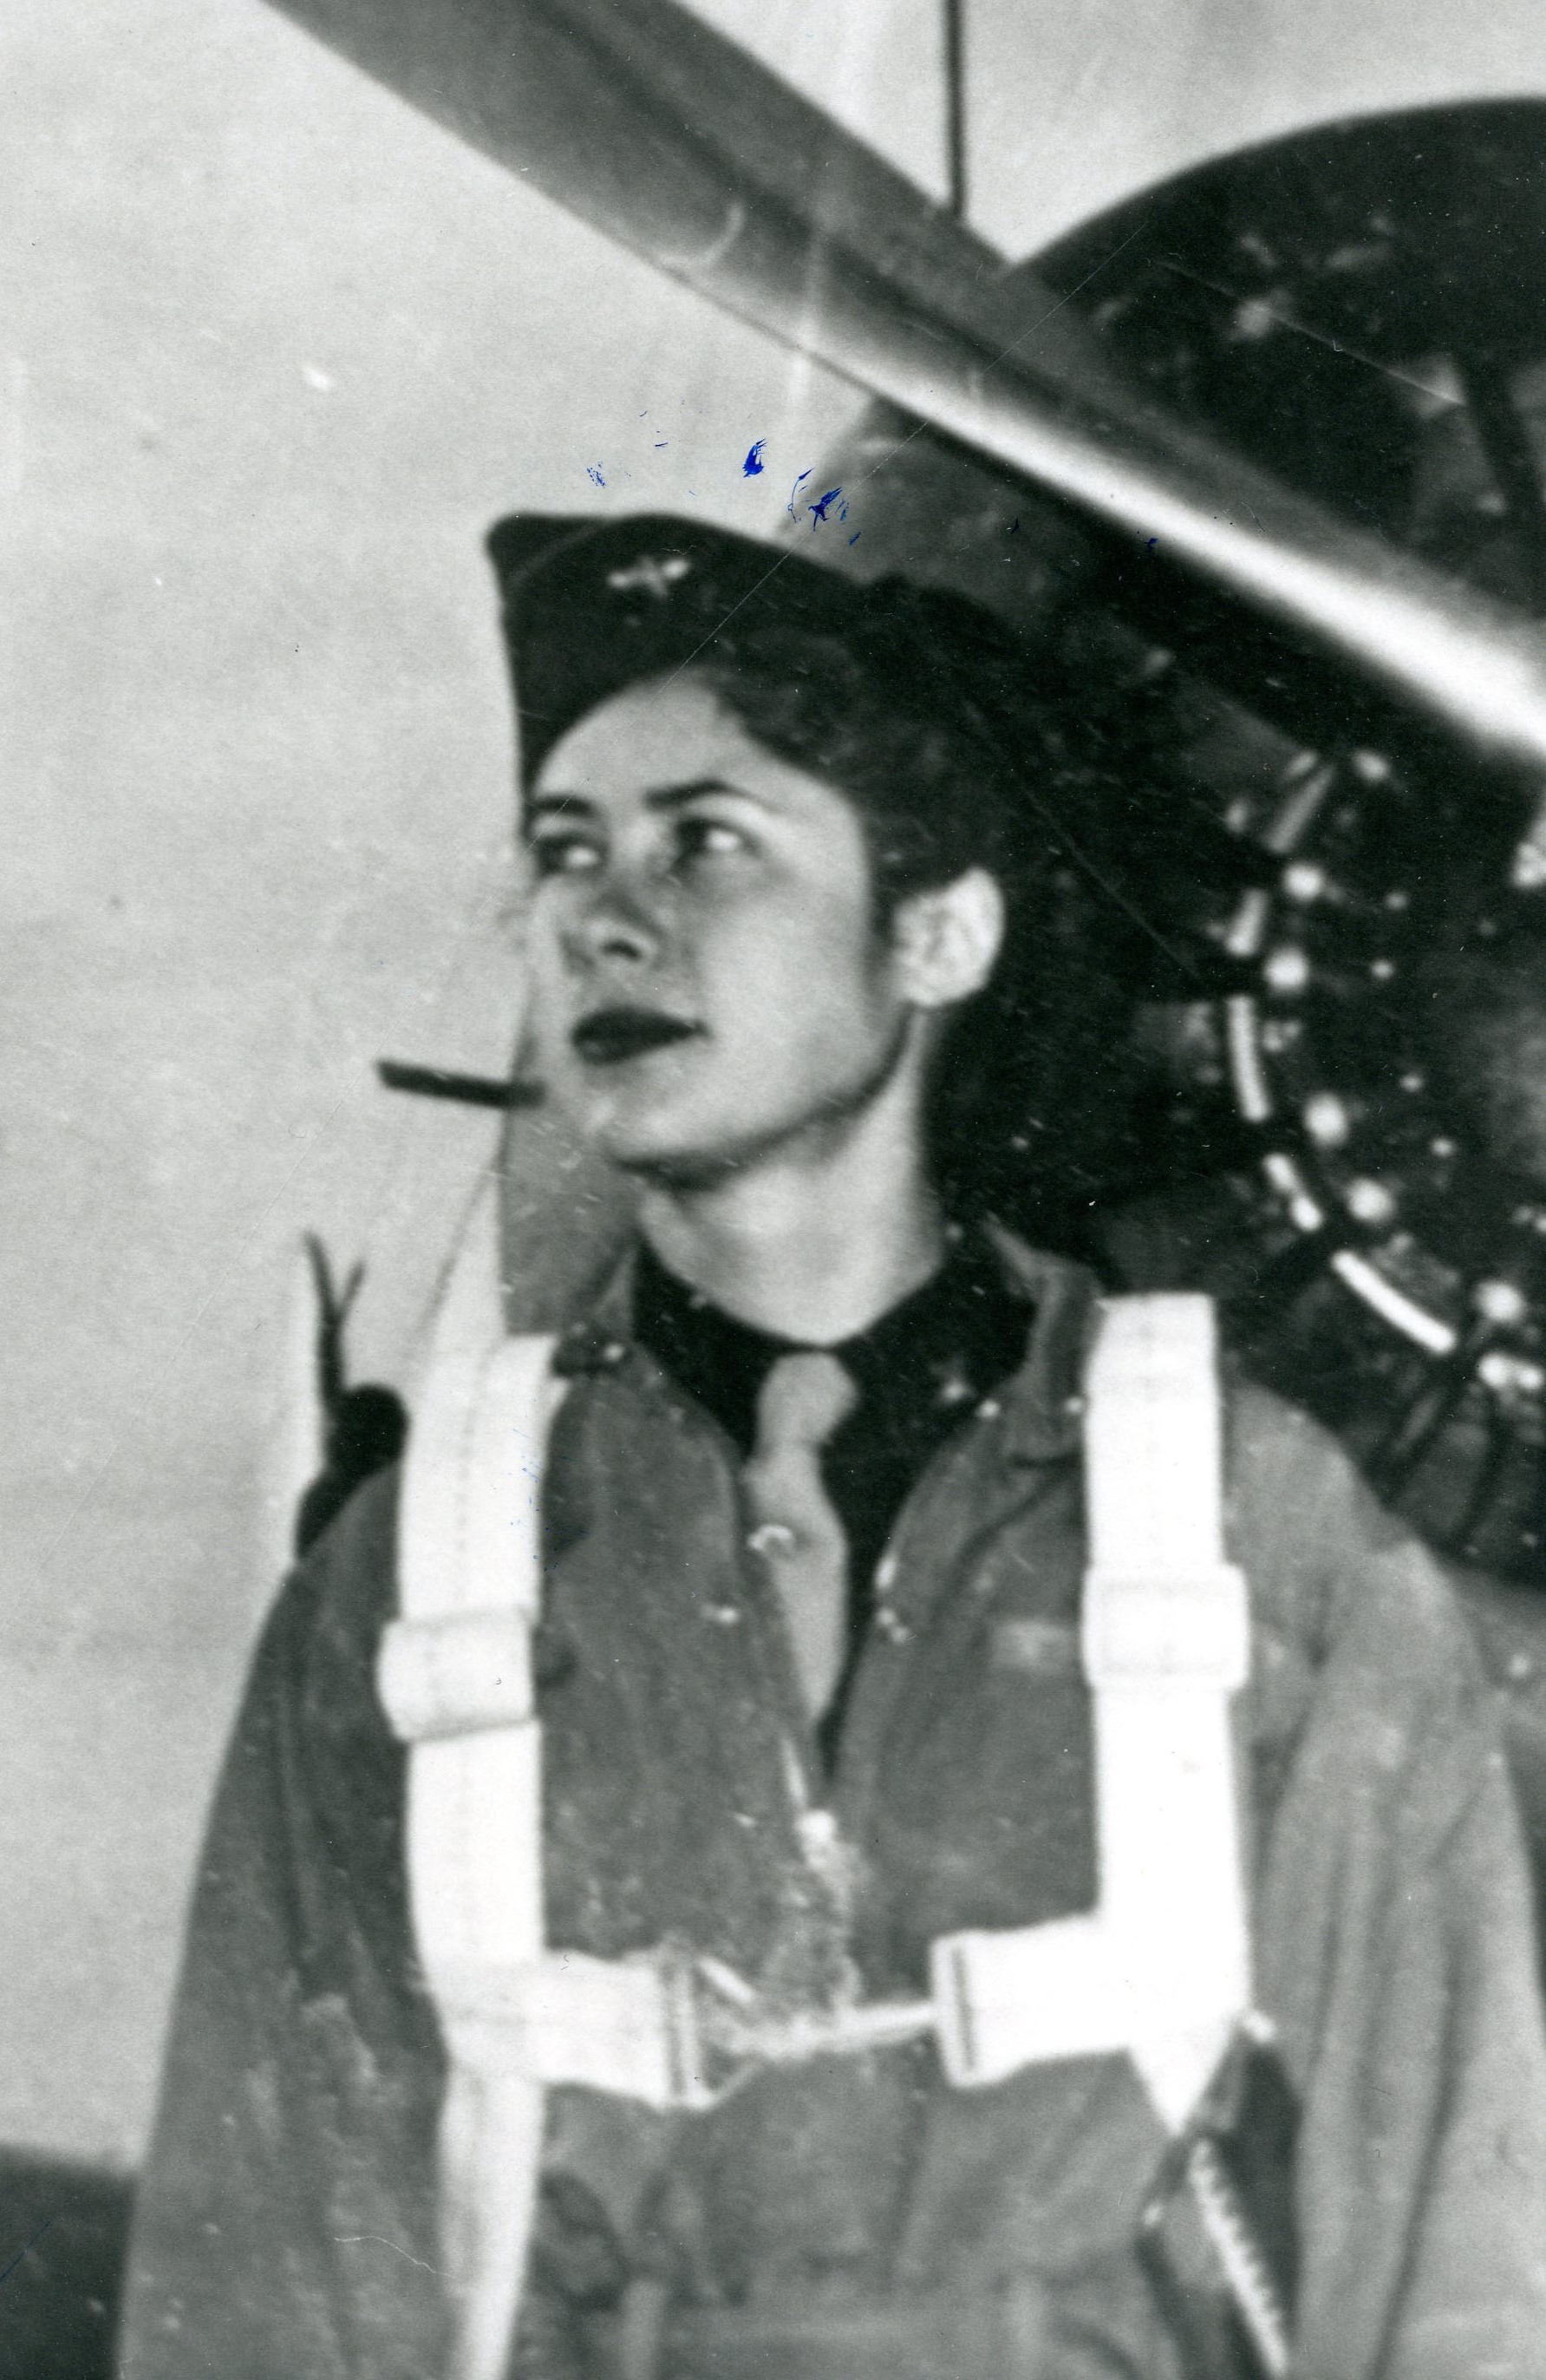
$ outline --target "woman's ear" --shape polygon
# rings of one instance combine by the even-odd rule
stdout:
[[[972,867],[948,884],[907,897],[897,905],[892,923],[893,952],[900,994],[918,1008],[932,1010],[954,1005],[981,990],[991,976],[1003,943],[1006,923],[1004,896],[997,880],[984,868]]]

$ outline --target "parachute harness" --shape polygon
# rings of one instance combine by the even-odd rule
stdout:
[[[1284,2317],[1220,2161],[1193,2120],[1233,2040],[1251,2017],[1250,1952],[1231,1703],[1248,1675],[1249,1627],[1244,1578],[1224,1560],[1219,1407],[1210,1301],[1161,1294],[1106,1302],[1084,1385],[1089,1546],[1081,1647],[1093,1702],[1099,1889],[1093,1912],[1024,1928],[948,1934],[931,1945],[927,1998],[771,2011],[732,1970],[676,1945],[618,1961],[547,1947],[544,1937],[540,1729],[534,1711],[530,1644],[541,1599],[541,1483],[549,1429],[565,1388],[552,1377],[553,1338],[478,1336],[476,1303],[453,1276],[417,1416],[405,1475],[400,1543],[400,1614],[384,1633],[377,1684],[395,1733],[408,1745],[407,1864],[417,1950],[440,2015],[450,2067],[440,2142],[443,2264],[458,2330],[453,2380],[501,2380],[513,2331],[536,2201],[545,2087],[577,2083],[663,2108],[708,2107],[759,2068],[933,2034],[949,2084],[981,2089],[1036,2062],[1125,2051],[1178,2147],[1196,2204],[1265,2374],[1287,2370]]]

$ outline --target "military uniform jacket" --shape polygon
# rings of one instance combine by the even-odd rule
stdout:
[[[780,1618],[751,1558],[734,1450],[606,1312],[562,1342],[572,1389],[554,1427],[546,1494],[547,1601],[539,1641],[549,1941],[611,1958],[679,1940],[787,1998],[829,1989],[838,1965],[875,1998],[920,1991],[929,1940],[960,1927],[1015,1927],[1093,1905],[1091,1714],[1075,1634],[1083,1552],[1078,1381],[1092,1288],[1076,1269],[1016,1249],[1008,1255],[1034,1310],[1023,1369],[937,1453],[900,1512],[831,1779],[811,1769]],[[1525,1863],[1490,1692],[1447,1586],[1426,1554],[1385,1518],[1317,1427],[1245,1384],[1231,1391],[1226,1433],[1231,1550],[1250,1582],[1254,1661],[1238,1718],[1251,1791],[1257,1988],[1301,2107],[1293,2180],[1299,2241],[1296,2372],[1307,2380],[1538,2380],[1546,2368],[1546,2070]],[[405,1767],[373,1692],[376,1645],[393,1604],[394,1481],[368,1486],[287,1585],[263,1637],[211,1824],[131,2260],[124,2380],[436,2380],[446,2338],[435,2239],[432,2145],[444,2067],[433,2012],[415,1971],[402,1848]],[[925,2043],[757,2073],[712,2113],[666,2117],[574,2090],[551,2095],[547,2201],[522,2357],[531,2372],[624,2370],[644,2275],[671,2374],[697,2368],[670,2328],[695,2308],[842,2328],[899,2306],[953,2380],[1169,2380],[1182,2368],[1133,2239],[1166,2142],[1125,2058],[1037,2067],[981,2093],[948,2088]],[[839,1944],[797,1824],[801,1799],[828,1802],[850,1864],[850,1922]]]

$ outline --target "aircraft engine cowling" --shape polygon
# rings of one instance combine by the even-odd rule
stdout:
[[[1210,1287],[1246,1360],[1338,1430],[1375,1485],[1448,1557],[1528,1586],[1546,1586],[1546,850],[1540,786],[1475,759],[1235,602],[1160,576],[1143,552],[878,405],[820,476],[850,490],[847,560],[867,575],[900,568],[959,587],[1054,640],[1129,758],[1119,792],[1080,823],[1114,884],[1154,929],[1149,947],[1129,936],[1141,1127],[1102,1199],[1102,1236],[1112,1267],[1131,1283]],[[1082,227],[1025,270],[1040,304],[1050,283],[1127,375],[1168,409],[1319,503],[1520,613],[1546,613],[1546,105],[1521,102],[1443,107],[1325,128],[1202,166]]]

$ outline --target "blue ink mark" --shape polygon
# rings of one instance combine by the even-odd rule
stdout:
[[[792,519],[798,518],[794,499],[803,484],[812,474],[812,469],[808,468],[798,476],[792,486],[790,500],[786,508],[789,516]]]
[[[669,442],[661,440],[654,443],[657,452],[664,448],[668,445]]]
[[[833,487],[808,507],[813,516],[813,527],[827,523],[829,508],[841,498],[841,487]],[[839,520],[846,519],[846,504],[839,509]]]
[[[750,448],[743,465],[743,475],[748,477],[761,474],[765,468],[761,458],[766,439],[759,439]]]
[[[1158,540],[1156,537],[1151,537],[1147,541],[1148,550],[1152,552],[1156,549]]]
[[[850,547],[856,543],[863,531],[855,531],[853,535],[849,539],[848,542]]]
[[[606,483],[600,465],[586,466],[586,476],[598,487],[604,487]]]

